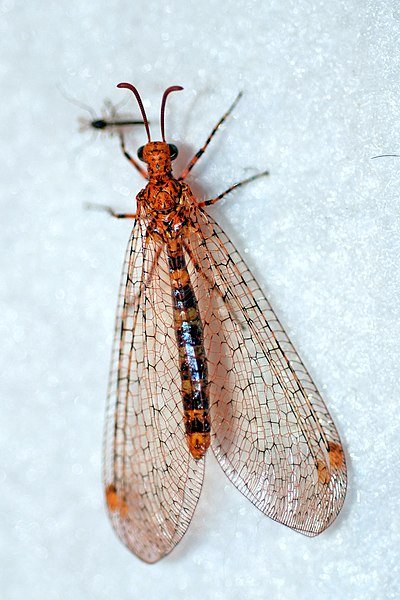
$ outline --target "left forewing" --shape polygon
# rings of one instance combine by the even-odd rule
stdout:
[[[205,459],[196,462],[188,451],[184,430],[178,355],[173,322],[171,294],[165,250],[157,246],[153,240],[147,238],[145,225],[137,221],[128,247],[121,285],[120,301],[117,313],[116,329],[106,422],[104,458],[104,478],[108,508],[113,527],[123,542],[145,562],[155,562],[170,552],[183,536],[192,518],[201,490]]]

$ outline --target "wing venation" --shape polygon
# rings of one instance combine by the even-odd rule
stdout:
[[[203,211],[199,211],[197,224],[201,234],[194,230],[190,240],[190,250],[206,276],[201,279],[213,282],[212,293],[200,280],[197,289],[204,325],[210,384],[212,439],[213,450],[222,468],[237,488],[268,516],[306,535],[315,535],[321,532],[334,520],[341,508],[345,497],[347,477],[344,455],[336,427],[313,381],[283,329],[272,308],[234,246],[213,219]]]
[[[104,455],[104,480],[110,517],[116,532],[129,549],[146,562],[155,562],[170,552],[183,536],[190,522],[200,494],[204,469],[204,460],[196,462],[188,451],[184,433],[177,350],[172,318],[171,294],[165,252],[146,236],[145,226],[136,221],[128,247],[121,283],[106,416]]]

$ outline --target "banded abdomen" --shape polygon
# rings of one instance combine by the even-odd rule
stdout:
[[[203,457],[210,444],[210,425],[207,368],[204,346],[203,327],[199,312],[197,300],[189,276],[182,247],[178,246],[173,248],[168,247],[168,259],[173,305],[174,324],[179,353],[179,361],[185,429],[189,449],[193,457],[197,460]]]

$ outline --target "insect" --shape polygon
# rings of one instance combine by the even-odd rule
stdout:
[[[119,132],[120,136],[127,127],[145,124],[140,120],[132,120],[127,117],[125,118],[120,115],[118,111],[126,102],[125,98],[122,102],[115,105],[108,99],[104,100],[103,116],[97,115],[93,108],[86,104],[70,96],[58,85],[60,92],[67,101],[76,105],[89,113],[90,118],[79,117],[79,131],[87,131],[91,129],[94,131],[106,131],[110,133]]]
[[[83,131],[91,128],[95,130],[107,130],[112,133],[115,131],[121,131],[126,127],[138,125],[143,125],[143,121],[139,120],[132,120],[126,117],[125,119],[118,114],[118,105],[113,105],[110,100],[106,99],[104,102],[105,113],[109,113],[101,117],[96,116],[96,114],[88,105],[85,109],[89,110],[90,108],[91,119],[79,118],[80,126],[80,130]]]
[[[190,523],[202,489],[206,453],[210,446],[227,477],[262,513],[308,536],[316,536],[332,523],[344,503],[347,477],[344,452],[335,425],[312,380],[260,288],[233,245],[206,209],[235,189],[268,173],[264,172],[236,184],[214,198],[199,203],[184,180],[205,151],[213,136],[234,108],[240,95],[214,128],[210,136],[178,178],[172,175],[172,165],[179,148],[166,142],[164,120],[166,99],[171,92],[184,89],[177,85],[165,90],[161,105],[161,141],[152,141],[144,107],[137,89],[127,82],[117,86],[131,90],[138,101],[149,141],[138,150],[138,157],[147,167],[147,171],[125,151],[126,156],[148,182],[138,194],[136,213],[117,214],[111,207],[102,207],[116,218],[133,218],[134,223],[126,254],[117,315],[105,430],[104,479],[106,501],[113,528],[127,547],[144,561],[152,564],[168,554],[182,538]]]

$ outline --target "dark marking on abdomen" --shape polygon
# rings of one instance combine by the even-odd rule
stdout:
[[[185,427],[185,431],[190,452],[196,460],[202,458],[210,444],[210,426],[207,364],[204,347],[203,327],[198,308],[198,304],[190,280],[182,247],[168,249],[168,260],[172,294],[175,330],[178,347],[182,397]]]

